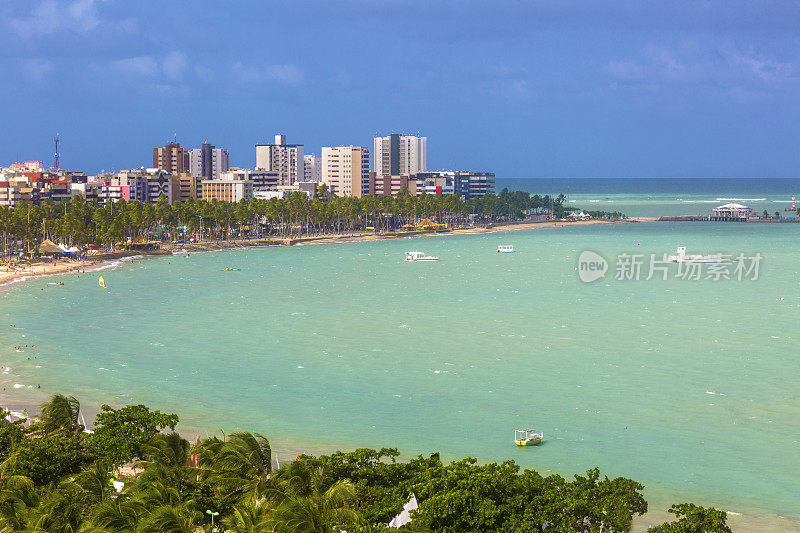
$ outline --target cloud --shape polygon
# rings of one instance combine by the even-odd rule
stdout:
[[[159,67],[157,62],[151,55],[139,56],[111,61],[111,68],[119,74],[128,77],[155,77],[159,72]]]
[[[732,48],[730,45],[723,48],[723,55],[729,59],[732,63],[740,67],[744,67],[747,73],[753,75],[761,81],[769,83],[788,81],[792,79],[795,68],[791,63],[779,61],[761,56],[751,50],[747,52],[742,52]]]
[[[22,74],[24,78],[31,82],[41,82],[49,75],[53,68],[53,62],[48,60],[37,58],[32,58],[28,59],[22,60],[21,67]]]
[[[287,85],[298,85],[304,82],[304,78],[302,71],[297,67],[291,64],[281,65],[262,65],[258,66],[250,65],[246,65],[240,62],[235,62],[232,66],[232,72],[242,83],[261,83],[271,81]]]
[[[96,5],[99,0],[76,0],[72,2],[64,3],[53,0],[45,0],[40,3],[26,16],[12,18],[9,22],[12,29],[22,38],[30,39],[45,35],[53,34],[62,30],[69,30],[84,33],[93,29],[100,24],[100,19],[97,13]]]
[[[620,60],[616,61],[610,61],[603,66],[603,69],[608,75],[617,80],[624,81],[632,81],[641,80],[645,75],[645,68],[637,63],[632,61],[624,60]]]
[[[293,65],[290,64],[286,65],[273,65],[267,68],[267,73],[268,77],[273,80],[288,85],[297,85],[303,82],[303,75],[299,68]]]
[[[182,79],[187,68],[188,62],[186,54],[178,51],[172,51],[163,58],[162,63],[162,69],[165,76],[171,80],[177,80]]]

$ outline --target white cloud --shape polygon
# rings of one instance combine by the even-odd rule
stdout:
[[[793,78],[794,68],[791,63],[783,62],[764,57],[752,51],[742,52],[729,46],[723,48],[723,54],[736,65],[740,67],[744,67],[748,74],[753,75],[761,81],[770,83],[775,82],[787,81]]]
[[[172,51],[163,58],[162,63],[162,69],[165,76],[171,80],[178,80],[182,79],[188,65],[187,55],[178,51]]]
[[[99,0],[77,0],[65,3],[54,0],[43,0],[31,11],[29,15],[10,19],[9,23],[11,27],[20,37],[28,39],[55,33],[62,30],[69,30],[84,33],[98,26],[100,22],[96,7]]]
[[[303,75],[299,68],[290,64],[285,65],[273,65],[267,68],[267,72],[270,79],[288,85],[296,85],[303,82]]]
[[[123,76],[138,77],[155,77],[159,72],[159,67],[157,62],[152,56],[146,55],[111,61],[111,68]]]
[[[29,81],[38,83],[44,80],[49,75],[53,68],[53,62],[51,61],[38,58],[32,58],[28,59],[22,60],[21,67],[23,77]]]
[[[305,80],[302,71],[297,67],[291,64],[281,65],[272,65],[260,66],[246,65],[240,62],[237,62],[232,65],[233,74],[243,83],[259,83],[272,81],[288,85],[299,85]]]

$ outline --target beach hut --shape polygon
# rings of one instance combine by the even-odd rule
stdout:
[[[46,255],[60,254],[65,253],[63,249],[48,239],[45,239],[39,246],[37,250],[39,254]]]

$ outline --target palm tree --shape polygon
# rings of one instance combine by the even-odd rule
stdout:
[[[112,498],[115,492],[112,482],[111,465],[107,462],[103,460],[98,460],[87,468],[83,470],[75,476],[73,482],[79,487],[93,498],[97,502],[103,502]]]
[[[187,505],[180,505],[174,506],[164,505],[157,508],[144,519],[140,523],[136,530],[136,533],[194,533],[194,523],[199,520],[200,514],[191,510]]]
[[[290,489],[284,493],[285,499],[276,509],[269,513],[275,532],[282,533],[334,533],[339,531],[341,526],[347,524],[359,524],[362,520],[358,512],[348,506],[356,499],[356,493],[354,485],[348,481],[338,481],[323,492],[313,490],[308,496],[301,496],[294,493]]]
[[[120,533],[133,533],[137,528],[139,522],[145,514],[146,510],[144,504],[136,500],[129,500],[121,497],[115,500],[108,500],[101,503],[95,508],[90,519],[90,523],[99,528]]]
[[[39,497],[32,480],[23,476],[11,476],[0,480],[0,531],[12,531],[24,529],[27,523],[30,509],[39,506]]]
[[[38,427],[43,431],[47,433],[64,429],[64,430],[75,431],[81,427],[78,422],[80,413],[80,404],[78,400],[72,396],[68,397],[60,394],[54,394],[50,399],[41,406],[41,412],[38,418]]]
[[[224,520],[223,524],[226,530],[238,533],[273,533],[274,529],[274,521],[268,517],[268,513],[272,510],[270,506],[267,502],[262,502],[243,504],[234,507],[232,514]]]
[[[257,433],[232,433],[225,442],[213,437],[198,444],[198,450],[201,464],[210,468],[209,478],[225,493],[232,495],[239,495],[243,500],[250,499],[254,501],[261,497],[266,490],[272,468],[271,461],[271,447],[267,438]]]

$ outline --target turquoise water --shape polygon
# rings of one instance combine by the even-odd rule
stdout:
[[[597,465],[608,475],[624,475],[644,482],[651,500],[665,503],[688,500],[738,511],[800,516],[800,493],[798,336],[800,301],[800,225],[788,224],[641,223],[574,227],[313,246],[266,248],[129,262],[104,272],[108,290],[97,288],[97,273],[62,277],[65,286],[47,285],[48,279],[16,284],[0,296],[0,323],[18,327],[0,329],[0,363],[11,368],[3,375],[6,399],[25,402],[56,391],[74,394],[86,404],[141,402],[163,410],[179,412],[185,428],[261,431],[289,456],[300,450],[393,446],[409,454],[441,452],[447,457],[471,455],[486,460],[512,459],[543,472],[576,473]],[[614,259],[618,253],[672,253],[679,244],[696,253],[763,254],[758,281],[614,280]],[[579,252],[591,248],[613,262],[606,280],[582,284],[574,270]],[[547,443],[535,449],[516,449],[511,440],[516,427],[533,427],[544,431]],[[415,248],[442,258],[435,263],[405,263],[404,252]],[[497,244],[514,244],[518,254],[495,254]],[[37,345],[19,353],[12,348],[19,344]]]
[[[650,217],[684,215],[709,215],[714,207],[731,202],[741,203],[760,213],[766,210],[772,217],[777,210],[783,218],[797,217],[796,212],[784,211],[792,206],[792,195],[800,200],[800,178],[742,179],[717,179],[669,178],[660,179],[624,178],[613,179],[571,178],[499,178],[496,182],[496,189],[523,190],[536,194],[567,195],[567,205],[589,210],[618,211],[630,216]]]

